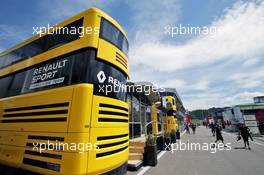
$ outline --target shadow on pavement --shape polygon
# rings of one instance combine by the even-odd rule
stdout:
[[[247,149],[244,147],[234,147],[234,149]]]

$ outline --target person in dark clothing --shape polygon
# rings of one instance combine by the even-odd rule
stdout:
[[[195,124],[192,124],[192,128],[193,134],[195,134],[196,126]]]
[[[222,129],[221,126],[217,125],[215,125],[215,130],[216,140],[215,142],[216,144],[219,140],[222,141],[223,145],[224,144],[224,140],[222,135],[222,131],[221,133]]]
[[[239,136],[241,136],[244,142],[244,147],[246,150],[246,145],[247,145],[249,150],[251,149],[249,143],[249,137],[250,137],[252,141],[253,141],[253,140],[250,133],[250,129],[243,124],[242,124],[239,129]]]
[[[215,124],[213,123],[211,123],[211,131],[213,135],[214,137],[215,135]]]
[[[187,133],[190,134],[189,126],[187,125],[186,124],[186,128],[185,128]]]

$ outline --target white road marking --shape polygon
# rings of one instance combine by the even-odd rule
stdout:
[[[150,166],[145,166],[147,167],[143,167],[142,170],[136,175],[143,175],[152,167]],[[158,155],[157,159],[159,160],[163,155],[166,155],[164,154],[168,151],[160,151],[162,152]],[[186,130],[180,134],[180,137],[182,137],[186,132]]]
[[[158,161],[167,151],[161,151],[161,152],[157,157]]]
[[[264,144],[254,141],[252,142],[256,144],[264,147]]]
[[[142,175],[150,169],[150,166],[145,166],[147,167],[143,167],[142,170],[136,175]]]
[[[149,166],[145,166],[147,167],[143,167],[142,170],[136,175],[142,175],[146,172],[152,167]],[[162,152],[158,155],[157,159],[159,160],[167,151],[160,151]]]

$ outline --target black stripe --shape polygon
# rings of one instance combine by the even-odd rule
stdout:
[[[120,63],[122,65],[127,69],[127,66],[123,63],[121,63],[123,62],[118,59],[115,60]]]
[[[105,140],[112,139],[120,138],[128,136],[128,134],[123,134],[121,135],[106,136],[103,136],[97,137],[97,141],[101,140]]]
[[[51,158],[58,159],[62,159],[62,155],[47,153],[41,152],[43,153],[37,152],[35,151],[25,150],[25,154],[35,155],[38,156]]]
[[[128,114],[117,112],[108,111],[104,111],[100,110],[99,113],[100,114],[112,115],[121,116],[128,117]]]
[[[128,148],[128,146],[125,146],[125,147],[112,151],[101,153],[96,154],[96,158],[98,158],[109,155],[117,153],[122,151]]]
[[[121,62],[125,65],[127,65],[127,62],[124,61],[123,57],[116,55],[116,60],[122,61]]]
[[[114,105],[110,104],[108,104],[100,103],[99,106],[100,107],[112,108],[122,110],[128,112],[128,109],[124,107]]]
[[[127,63],[127,61],[122,55],[117,52],[116,51],[116,56],[117,56],[122,59],[123,59],[124,62]]]
[[[9,123],[24,122],[58,122],[67,121],[67,118],[65,117],[63,118],[44,118],[28,119],[24,119],[8,120],[2,120],[2,123]]]
[[[125,62],[122,56],[116,55],[116,60],[118,60],[122,62],[125,66],[127,66],[127,62]]]
[[[28,139],[40,140],[44,140],[57,141],[64,141],[64,138],[62,137],[46,136],[34,136],[30,135],[29,134]]]
[[[50,145],[46,144],[34,143],[35,144],[31,143],[26,143],[26,146],[29,147],[34,147],[33,149],[37,148],[41,149],[40,148],[44,150],[49,150],[47,149],[51,150],[62,151],[64,150],[64,146],[59,144],[60,145],[52,144],[48,144]]]
[[[61,114],[67,114],[68,112],[68,110],[58,110],[54,111],[46,111],[36,112],[24,113],[8,114],[4,114],[3,117],[14,117],[27,116],[31,116],[42,115],[46,115]]]
[[[123,122],[127,123],[128,121],[128,119],[116,119],[112,118],[114,119],[110,118],[98,118],[98,121],[101,122]]]
[[[3,111],[8,112],[20,111],[25,110],[33,110],[47,108],[62,107],[67,107],[69,106],[69,102],[67,102],[65,103],[49,104],[44,105],[32,106],[24,107],[14,108],[6,109]]]
[[[117,60],[123,63],[123,65],[127,66],[127,65],[126,61],[125,63],[123,59],[118,56],[116,56],[116,60]]]
[[[128,140],[124,140],[124,141],[115,142],[113,143],[105,144],[97,145],[99,149],[110,147],[120,145],[128,142]]]
[[[28,158],[23,158],[23,164],[25,164],[38,167],[51,170],[59,172],[60,170],[60,164],[47,162],[38,160],[36,160]]]

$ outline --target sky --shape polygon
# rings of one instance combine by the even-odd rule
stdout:
[[[253,102],[253,96],[264,95],[264,0],[249,0],[245,1],[231,0],[205,0],[201,1],[193,0],[97,0],[53,0],[26,0],[22,1],[16,0],[10,0],[1,2],[0,11],[0,52],[32,36],[33,26],[42,26],[53,25],[91,7],[98,7],[114,18],[125,30],[128,36],[130,44],[130,50],[129,54],[131,81],[149,81],[163,87],[172,87],[176,88],[186,108],[190,110],[199,109],[206,109],[212,107],[221,107]],[[179,31],[180,26],[187,28],[195,27],[201,29],[210,29],[211,32],[200,33]]]

